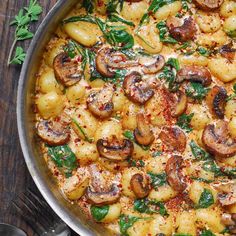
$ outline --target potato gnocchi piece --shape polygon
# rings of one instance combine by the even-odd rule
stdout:
[[[227,102],[225,106],[225,114],[228,119],[230,119],[234,117],[236,117],[236,102],[234,99],[232,100],[227,101]]]
[[[227,34],[228,35],[233,38],[236,38],[236,15],[231,15],[233,16],[228,17],[225,21],[223,25],[223,28],[224,30]]]
[[[140,111],[140,107],[135,104],[134,104],[130,102],[126,103],[123,109],[123,113],[122,126],[124,130],[126,129],[130,130],[134,130],[137,126],[137,122],[136,117],[139,111]]]
[[[196,21],[200,28],[202,32],[207,33],[212,33],[218,30],[221,26],[221,20],[218,13],[213,13],[202,11],[198,11],[196,15]]]
[[[168,185],[164,185],[159,187],[158,188],[157,190],[153,189],[151,191],[149,195],[149,198],[153,199],[157,201],[167,201],[176,196],[177,196],[178,192],[174,190]]]
[[[120,215],[121,211],[121,204],[119,203],[114,203],[116,204],[109,205],[109,209],[107,215],[99,222],[108,223],[112,222],[118,219]]]
[[[218,78],[220,80],[225,83],[232,81],[235,79],[236,79],[236,63],[235,59],[231,64],[226,58],[213,58],[209,60],[208,66],[212,74]],[[222,66],[223,65],[225,66]]]
[[[69,101],[73,104],[75,104],[79,102],[81,102],[81,100],[85,95],[85,87],[79,83],[78,83],[74,85],[69,87],[70,88],[67,88],[66,92],[66,96]]]
[[[203,66],[207,66],[208,64],[208,58],[203,56],[187,55],[179,55],[178,58],[180,64],[183,65],[190,65]]]
[[[154,236],[158,235],[162,233],[168,236],[171,236],[174,230],[173,227],[173,220],[172,216],[165,218],[160,215],[156,215],[152,221],[150,222],[149,227],[148,235],[153,236]]]
[[[232,15],[236,15],[236,2],[234,1],[226,0],[221,6],[220,11],[220,15],[226,18],[232,16]]]
[[[66,32],[71,38],[75,40],[79,43],[85,46],[90,47],[94,46],[98,41],[100,36],[102,36],[102,34],[97,25],[92,23],[86,22],[77,22],[75,23],[71,23],[65,24],[64,28]]]

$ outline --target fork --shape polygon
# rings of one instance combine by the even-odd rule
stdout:
[[[22,193],[21,195],[18,195],[16,199],[14,199],[12,203],[16,210],[31,227],[37,235],[44,236],[70,236],[71,234],[69,227],[56,215],[44,199],[39,198],[34,192],[29,189],[27,189],[26,193]]]

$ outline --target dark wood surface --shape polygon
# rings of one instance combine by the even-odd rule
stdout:
[[[12,224],[21,228],[27,232],[29,236],[34,234],[32,230],[24,221],[20,216],[15,214],[9,210],[12,203],[12,199],[17,195],[25,191],[29,187],[37,192],[37,190],[24,162],[23,156],[19,142],[17,130],[16,115],[16,98],[18,81],[21,68],[20,66],[7,66],[7,59],[11,45],[14,39],[14,32],[15,28],[8,25],[21,8],[27,5],[29,1],[27,0],[0,0],[0,78],[1,81],[0,86],[0,222]],[[38,1],[43,7],[43,13],[40,18],[39,22],[32,25],[31,30],[34,31],[42,20],[45,15],[54,4],[55,4],[56,0],[40,0]],[[27,49],[30,41],[27,41],[22,44]]]

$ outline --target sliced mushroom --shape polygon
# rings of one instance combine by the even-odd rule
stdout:
[[[234,48],[233,47],[233,43],[231,40],[231,42],[227,44],[222,46],[219,50],[219,52],[221,55],[222,56],[229,60],[229,62],[232,62],[234,60],[236,52],[236,49]]]
[[[137,142],[142,145],[147,145],[151,144],[154,140],[155,138],[151,129],[144,116],[144,114],[140,113],[136,115],[137,123],[137,127],[134,131],[134,136]]]
[[[178,41],[183,42],[185,42],[194,38],[196,31],[196,27],[194,21],[192,17],[189,17],[184,19],[184,22],[181,26],[181,22],[179,18],[175,17],[169,17],[167,20],[167,26],[169,30],[170,35],[175,39]]]
[[[180,192],[184,191],[187,186],[186,182],[185,184],[185,179],[181,172],[181,167],[183,160],[181,156],[179,156],[175,155],[168,159],[165,170],[167,176],[167,180],[170,186],[175,190],[179,192]]]
[[[96,192],[92,190],[90,186],[87,188],[86,193],[87,198],[89,202],[95,205],[105,205],[112,204],[118,201],[120,197],[120,191],[119,187],[115,184],[112,184],[110,190],[105,192]]]
[[[194,2],[198,7],[199,8],[205,10],[213,10],[219,8],[222,4],[224,0],[194,0]]]
[[[236,214],[234,213],[231,214],[227,213],[223,213],[221,218],[221,222],[225,225],[226,225],[229,230],[229,232],[233,235],[235,235],[236,233]]]
[[[236,154],[236,145],[235,140],[234,140],[230,137],[229,132],[227,126],[227,122],[222,121],[219,123],[217,128],[216,125],[212,124],[207,125],[204,130],[202,136],[202,141],[206,148],[209,152],[220,157],[230,157]]]
[[[106,77],[111,78],[115,76],[115,71],[114,71],[111,69],[125,68],[133,66],[138,65],[138,63],[134,61],[129,61],[127,57],[123,53],[115,51],[110,48],[105,47],[107,48],[102,48],[102,49],[98,51],[96,59],[96,68],[98,72],[102,75]]]
[[[221,119],[225,118],[224,117],[225,105],[226,105],[227,93],[226,89],[222,87],[216,85],[209,91],[206,97],[206,102],[209,108],[211,113],[217,117]]]
[[[186,136],[185,134],[180,128],[176,127],[171,127],[165,126],[161,131],[159,135],[159,137],[161,140],[164,146],[167,150],[171,152],[173,151],[184,152],[184,151],[186,147]]]
[[[109,140],[99,139],[97,142],[97,149],[99,153],[101,156],[113,161],[121,161],[125,160],[132,155],[133,149],[134,149],[133,144],[130,140],[126,139],[122,140],[124,141],[120,141],[116,138],[112,138],[114,139],[107,141]]]
[[[87,102],[88,108],[92,114],[99,118],[103,119],[107,118],[112,114],[114,106],[112,101],[113,95],[113,91],[114,93],[113,87],[108,85],[101,89],[101,90],[93,92],[88,96]]]
[[[130,185],[132,190],[137,198],[142,198],[146,197],[149,193],[151,189],[150,184],[150,180],[148,176],[140,173],[137,173],[133,175],[130,181]]]
[[[70,138],[70,134],[69,130],[62,125],[58,122],[51,122],[47,120],[43,120],[38,123],[37,128],[38,134],[43,141],[52,146],[62,145],[68,142]]]
[[[226,206],[231,205],[236,203],[236,182],[234,181],[229,181],[225,182],[222,182],[214,184],[214,187],[219,191],[218,198],[222,206]]]
[[[200,66],[189,65],[191,66],[185,66],[178,71],[177,73],[176,82],[181,82],[185,80],[196,82],[200,82],[203,86],[208,86],[210,85],[212,81],[211,76],[212,78],[211,74],[207,68]]]
[[[175,99],[171,113],[172,117],[177,117],[184,113],[187,107],[187,97],[183,91],[179,90],[175,93]]]
[[[62,52],[55,57],[53,63],[54,72],[57,80],[59,80],[62,84],[66,86],[70,86],[73,85],[81,80],[82,76],[82,72],[81,65],[77,62],[79,61],[70,58],[67,53]]]
[[[132,102],[137,103],[141,105],[146,103],[154,94],[154,91],[148,85],[146,81],[142,80],[142,77],[140,73],[135,71],[125,76],[123,84],[124,93]]]
[[[150,57],[144,56],[139,58],[139,63],[142,67],[142,69],[143,73],[148,74],[154,74],[161,70],[165,64],[165,60],[163,56],[162,55],[158,55],[154,57]]]

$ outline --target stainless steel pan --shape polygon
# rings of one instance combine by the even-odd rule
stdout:
[[[36,75],[35,75],[40,64],[41,56],[45,46],[56,28],[67,12],[72,8],[74,4],[78,3],[78,0],[58,0],[56,4],[46,17],[39,27],[30,45],[21,73],[18,87],[17,104],[17,117],[18,129],[20,141],[26,164],[33,179],[43,196],[55,212],[75,231],[82,236],[92,235],[96,234],[101,235],[110,235],[100,226],[85,219],[84,215],[80,210],[78,206],[71,204],[64,199],[59,191],[51,174],[40,152],[34,126],[35,116],[32,110]]]

